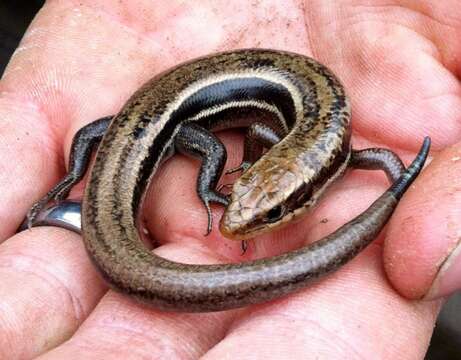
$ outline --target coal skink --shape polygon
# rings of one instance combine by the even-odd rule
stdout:
[[[86,171],[93,148],[99,144],[94,165],[90,173],[83,200],[82,229],[85,246],[93,263],[111,287],[159,309],[190,312],[217,311],[268,301],[306,286],[310,281],[337,269],[351,259],[377,236],[390,217],[399,200],[424,165],[430,146],[430,138],[425,138],[417,157],[407,169],[392,151],[374,148],[357,151],[351,149],[350,107],[343,86],[328,69],[311,58],[288,52],[258,49],[246,49],[211,55],[185,63],[156,76],[139,89],[128,101],[117,115],[100,119],[81,129],[75,136],[72,145],[68,174],[44,197],[32,207],[28,214],[30,226],[48,201],[64,199],[73,185],[80,181]],[[220,223],[220,231],[228,238],[246,239],[289,223],[310,209],[327,187],[349,167],[384,170],[393,184],[368,209],[330,235],[301,249],[266,259],[225,265],[193,265],[173,262],[153,254],[144,244],[138,232],[138,217],[147,185],[161,164],[176,152],[192,155],[202,160],[196,191],[208,212],[208,233],[212,228],[210,203],[219,203],[227,206]],[[209,131],[246,127],[243,161],[240,166],[227,172],[242,171],[241,177],[234,183],[230,197],[215,189],[226,162],[226,151],[222,143]]]

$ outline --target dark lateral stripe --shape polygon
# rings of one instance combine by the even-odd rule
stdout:
[[[171,120],[178,122],[193,117],[203,110],[209,108],[217,106],[233,101],[247,101],[254,100],[272,104],[278,108],[288,122],[288,127],[292,126],[295,120],[295,107],[292,95],[286,87],[280,84],[264,79],[257,77],[243,77],[223,80],[204,87],[185,99],[175,111],[171,115]]]
[[[296,112],[293,98],[289,90],[283,85],[257,77],[243,77],[223,80],[209,85],[202,88],[184,100],[177,109],[172,112],[164,127],[155,138],[148,151],[148,155],[143,161],[140,168],[132,204],[133,214],[137,211],[142,192],[144,190],[153,168],[160,160],[159,155],[173,135],[177,126],[183,121],[193,117],[202,111],[208,108],[225,104],[232,101],[263,101],[267,103],[272,104],[278,108],[286,120],[288,127],[292,127],[296,119]]]

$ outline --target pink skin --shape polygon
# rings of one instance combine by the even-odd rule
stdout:
[[[196,2],[164,1],[54,1],[49,1],[36,18],[11,61],[0,84],[0,218],[1,222],[0,269],[0,358],[25,359],[42,355],[41,359],[162,358],[178,359],[269,358],[382,358],[421,359],[425,353],[441,301],[417,300],[423,298],[439,298],[461,288],[461,257],[444,261],[460,240],[461,178],[461,119],[461,46],[461,10],[458,0],[316,1],[201,1],[198,8]],[[14,236],[15,230],[31,204],[40,197],[63,175],[73,133],[93,119],[116,112],[130,94],[149,77],[179,62],[214,51],[256,46],[285,49],[310,55],[332,68],[342,79],[352,99],[354,147],[383,146],[397,151],[408,164],[426,134],[433,138],[433,160],[402,201],[384,234],[356,259],[323,282],[297,294],[266,304],[228,312],[192,315],[164,313],[143,307],[107,289],[90,265],[78,235],[60,229],[38,228]],[[205,239],[206,214],[194,191],[197,163],[178,155],[163,168],[147,201],[146,224],[153,237],[164,245],[154,251],[168,258],[186,262],[207,263],[242,260],[238,243],[225,240],[216,229]],[[376,172],[355,171],[350,173],[330,190],[314,213],[302,222],[253,243],[244,258],[259,258],[290,250],[327,234],[365,208],[388,186],[383,175]],[[232,133],[221,136],[230,149],[228,167],[240,162],[241,138]],[[215,207],[215,225],[223,209]],[[453,265],[446,270],[438,272],[442,263]]]

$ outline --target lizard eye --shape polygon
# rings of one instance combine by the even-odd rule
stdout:
[[[281,205],[279,205],[269,210],[265,219],[265,222],[269,223],[273,223],[279,220],[283,217],[285,210],[283,206]]]

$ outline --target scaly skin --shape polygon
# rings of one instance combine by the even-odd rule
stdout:
[[[349,108],[340,84],[326,68],[311,59],[296,54],[259,50],[245,50],[207,57],[178,67],[153,79],[136,92],[113,121],[100,145],[84,197],[82,219],[85,245],[92,260],[108,283],[114,288],[161,309],[179,311],[217,311],[266,301],[298,289],[318,277],[334,270],[352,258],[376,236],[389,218],[399,198],[418,173],[427,155],[429,142],[425,143],[418,160],[397,182],[399,190],[386,192],[367,211],[323,240],[297,251],[268,259],[232,265],[187,265],[166,260],[151,253],[143,244],[139,236],[135,221],[142,195],[175,134],[178,124],[186,119],[174,119],[172,115],[187,97],[194,93],[200,81],[208,83],[207,77],[233,74],[237,71],[263,71],[265,67],[274,67],[293,83],[305,81],[312,88],[300,86],[302,96],[293,99],[296,115],[293,120],[291,132],[255,164],[235,187],[244,187],[246,182],[253,186],[264,180],[263,176],[284,186],[284,176],[304,179],[302,188],[312,187],[314,195],[333,176],[343,171],[350,154]],[[264,205],[266,194],[257,187],[248,188],[248,198],[257,200],[256,217],[261,209],[269,209],[271,205]],[[282,194],[286,198],[295,193],[300,181],[294,181],[294,188],[276,187],[275,195]],[[231,214],[235,213],[235,203],[242,204],[242,197],[229,206]],[[268,193],[268,203],[272,202],[272,193]],[[282,216],[280,225],[287,222]],[[221,228],[227,226],[224,219]]]

